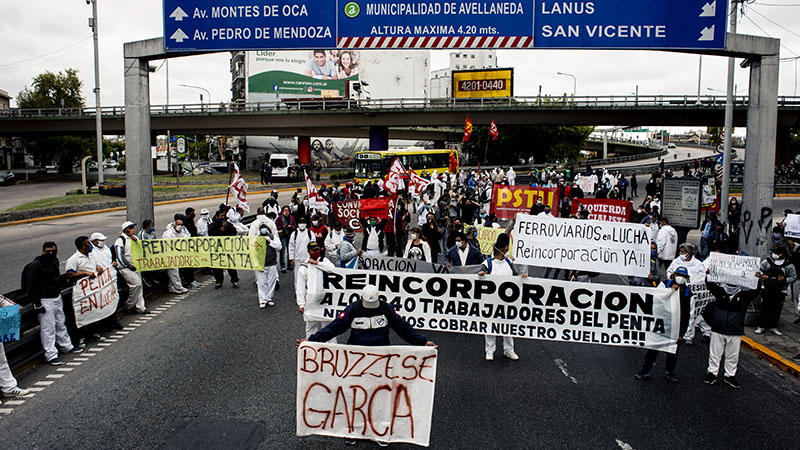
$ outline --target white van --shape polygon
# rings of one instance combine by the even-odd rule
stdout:
[[[299,158],[293,154],[282,154],[276,153],[270,155],[269,164],[272,168],[272,179],[287,179],[289,176],[289,165],[299,165]]]

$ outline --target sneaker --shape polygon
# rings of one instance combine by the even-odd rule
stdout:
[[[274,307],[275,306],[275,302],[271,300],[267,302],[267,305],[271,307]]]
[[[222,283],[216,283],[215,285],[215,289],[221,289],[223,287]]]
[[[238,289],[239,288],[238,283],[239,282],[233,281],[232,282],[232,287],[236,289]]]
[[[782,336],[784,334],[781,331],[776,328],[771,328],[770,330],[774,335],[778,336]]]
[[[50,365],[55,366],[59,366],[64,365],[64,362],[60,360],[57,357],[47,361]]]
[[[259,307],[260,309],[264,309],[266,308],[266,304],[261,303],[260,305],[259,303]]]
[[[764,332],[764,328],[760,327],[756,327],[756,330],[755,328],[754,333],[759,335],[763,333]]]
[[[790,358],[794,361],[799,362],[800,362],[800,353],[798,353],[798,354]]]
[[[30,394],[30,390],[20,388],[17,386],[16,386],[8,391],[2,393],[2,397],[8,398],[20,396],[24,396]]]
[[[78,354],[83,352],[84,351],[82,348],[78,347],[74,347],[71,349],[66,353],[74,354]]]
[[[191,285],[190,283],[191,288],[195,288],[195,289],[200,287],[201,285],[196,281],[192,281]]]
[[[485,355],[486,362],[487,361],[493,361],[494,359],[494,354],[492,353],[487,352]]]
[[[642,369],[637,373],[634,376],[635,379],[640,380],[648,379],[651,376],[649,370]]]
[[[665,375],[665,379],[673,383],[678,383],[679,380],[678,379],[676,375],[672,372],[666,372]]]
[[[732,376],[730,377],[725,377],[724,376],[723,381],[730,386],[735,389],[737,389],[741,388],[741,386],[735,377],[736,376]]]
[[[508,350],[504,351],[504,356],[514,361],[519,360],[519,356],[513,351],[515,350]]]
[[[184,291],[180,290],[177,291],[173,290],[169,290],[169,294],[176,295],[184,293]]]
[[[717,377],[714,373],[707,372],[706,376],[704,379],[704,383],[707,384],[712,385],[716,383],[717,381]]]

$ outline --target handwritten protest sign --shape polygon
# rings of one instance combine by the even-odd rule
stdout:
[[[316,293],[305,306],[305,319],[310,320],[331,320],[350,303],[357,300],[366,284],[376,286],[382,299],[392,304],[401,316],[417,329],[473,334],[486,334],[566,342],[579,342],[608,345],[650,348],[675,353],[679,329],[679,300],[677,290],[582,283],[543,279],[495,276],[489,277],[467,274],[412,274],[401,272],[381,272],[310,267],[308,292]]]
[[[712,252],[704,262],[708,269],[707,279],[712,282],[725,283],[745,287],[749,289],[756,289],[758,285],[758,279],[755,274],[760,271],[760,259],[757,257],[753,257],[733,255]]]
[[[404,442],[425,446],[429,445],[438,352],[433,347],[415,346],[386,346],[372,347],[307,342],[298,347],[297,372],[296,419],[298,436],[321,435],[392,442]]]
[[[379,220],[386,218],[389,219],[384,230],[393,230],[394,222],[394,212],[397,206],[397,197],[381,197],[368,199],[350,200],[332,203],[333,210],[336,217],[343,227],[352,229],[357,232],[363,232],[359,219],[364,218],[375,217]]]
[[[785,226],[784,231],[784,236],[790,238],[800,238],[800,215],[796,214],[788,214],[784,222]]]
[[[19,313],[20,306],[15,305],[0,308],[0,342],[4,343],[19,340],[21,319]]]
[[[252,270],[263,270],[266,252],[266,241],[264,237],[232,236],[215,236],[211,237],[200,237],[165,239],[139,240],[131,242],[132,258],[137,271],[149,271],[170,268],[210,268]]]
[[[699,316],[707,306],[710,303],[716,300],[712,293],[709,291],[704,278],[695,282],[690,282],[688,285],[690,288],[692,295],[692,302],[694,306],[694,317]]]
[[[639,224],[539,217],[519,213],[514,226],[514,241],[511,251],[516,263],[529,265],[595,272],[600,272],[642,277],[648,277],[650,268],[650,229]]]
[[[505,230],[501,228],[483,227],[477,227],[476,238],[480,246],[480,250],[483,255],[492,255],[495,242],[496,242],[499,235],[505,232]],[[466,225],[464,229],[468,228]]]
[[[633,202],[614,199],[599,199],[577,198],[572,201],[571,214],[577,214],[579,210],[584,209],[588,211],[589,215],[588,219],[593,220],[616,222],[627,222],[630,216]]]
[[[481,265],[459,266],[448,267],[444,265],[411,259],[406,258],[386,257],[379,257],[363,255],[359,259],[358,269],[377,271],[403,272],[418,273],[466,273],[477,274],[480,269]]]
[[[494,184],[490,208],[490,212],[496,214],[498,218],[505,219],[511,219],[518,213],[529,213],[532,207],[540,196],[544,204],[550,206],[553,214],[557,214],[559,202],[559,194],[557,188],[544,188],[524,186],[509,186],[498,184]]]
[[[117,288],[117,277],[116,270],[107,266],[96,278],[84,277],[78,280],[72,290],[72,299],[77,327],[81,327],[105,318],[116,312],[119,299],[119,294]]]

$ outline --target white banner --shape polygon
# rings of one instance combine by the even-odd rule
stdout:
[[[117,288],[117,278],[116,269],[107,266],[96,278],[85,277],[78,280],[72,290],[72,298],[76,321],[76,326],[79,328],[103,319],[116,312],[119,299],[119,294]]]
[[[248,185],[242,176],[236,163],[233,163],[232,167],[233,173],[232,183],[229,187],[237,201],[237,204],[244,210],[249,213],[250,209],[247,198]]]
[[[708,289],[705,278],[703,278],[696,282],[690,282],[688,285],[690,288],[692,295],[692,302],[694,306],[694,318],[700,315],[709,303],[714,302],[716,299]]]
[[[297,376],[296,419],[298,436],[321,435],[392,442],[404,442],[428,447],[429,443],[438,353],[433,347],[419,346],[383,346],[373,347],[307,342],[298,347]]]
[[[432,274],[336,269],[323,270],[310,266],[308,274],[309,291],[317,294],[305,306],[305,320],[332,320],[352,302],[357,300],[365,286],[373,285],[378,288],[381,298],[392,304],[399,314],[417,329],[473,334],[486,334],[546,340],[649,348],[675,353],[679,329],[679,299],[677,291],[666,289],[593,284],[544,279],[464,274]]]
[[[785,226],[784,231],[784,236],[791,238],[800,238],[800,215],[796,214],[788,214],[784,222]]]
[[[326,216],[329,212],[329,207],[327,202],[318,192],[313,182],[306,172],[304,172],[306,182],[306,186],[308,199],[308,207],[311,209],[315,209],[321,214]]]
[[[528,265],[643,277],[648,277],[650,269],[650,229],[641,224],[608,222],[604,221],[567,219],[533,216],[526,214],[517,214],[513,232],[513,244],[510,251],[516,263]]]
[[[708,269],[707,280],[713,282],[730,284],[745,287],[749,289],[756,289],[758,285],[758,279],[755,274],[760,271],[760,258],[725,254],[712,252],[704,263],[705,263]]]

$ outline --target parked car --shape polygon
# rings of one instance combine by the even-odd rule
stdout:
[[[669,149],[674,149],[676,148],[676,144],[672,143],[669,143],[668,146]]]
[[[0,170],[0,185],[14,185],[16,181],[16,177],[15,176],[11,171],[5,170]]]

